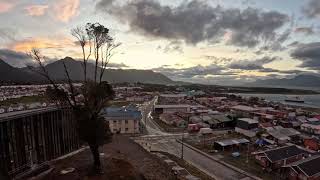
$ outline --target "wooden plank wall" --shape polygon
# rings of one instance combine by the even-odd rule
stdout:
[[[69,153],[76,150],[80,147],[79,137],[77,131],[77,125],[75,120],[71,111],[67,109],[51,109],[51,110],[25,114],[19,114],[19,116],[14,116],[0,121],[0,167],[2,172],[6,172],[13,177],[17,174],[27,171],[33,166],[39,165],[45,162]]]

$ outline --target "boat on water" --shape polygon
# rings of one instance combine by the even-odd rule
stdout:
[[[294,97],[288,97],[284,100],[287,102],[302,103],[306,102],[300,97],[296,96]]]

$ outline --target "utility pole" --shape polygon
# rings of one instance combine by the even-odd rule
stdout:
[[[145,130],[147,134],[147,119],[148,117],[147,116],[148,112],[147,114],[147,109],[148,103],[144,108],[144,116],[145,126]]]
[[[247,152],[246,163],[250,162],[249,161],[249,144],[250,146],[249,142],[247,146],[248,147]]]
[[[184,157],[184,128],[183,131],[182,136],[181,149],[181,158],[183,161]]]
[[[186,127],[183,128],[182,138],[181,147],[181,158],[183,161],[184,157],[184,137],[185,129],[188,127],[189,123],[189,118],[190,118],[188,114]]]

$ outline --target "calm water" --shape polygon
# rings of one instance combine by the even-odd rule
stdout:
[[[256,97],[263,98],[268,101],[279,102],[285,104],[299,106],[312,107],[316,108],[320,108],[320,94],[314,95],[294,95],[276,94],[244,94],[240,93],[236,95],[239,95],[245,97]],[[293,99],[292,97],[296,97],[297,96],[304,100],[306,102],[302,103],[299,103],[285,102],[285,98],[286,99],[291,97]]]

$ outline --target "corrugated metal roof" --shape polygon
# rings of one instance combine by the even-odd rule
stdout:
[[[243,139],[230,139],[219,141],[214,142],[222,146],[227,146],[239,144],[249,143],[250,141],[246,139],[242,138]]]
[[[103,111],[102,115],[107,119],[113,119],[117,120],[118,119],[136,119],[138,120],[142,118],[141,112],[135,107],[120,107],[122,108],[115,107],[111,107],[109,108],[105,108]]]

